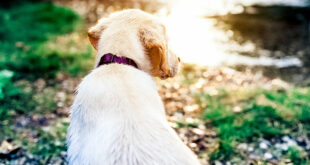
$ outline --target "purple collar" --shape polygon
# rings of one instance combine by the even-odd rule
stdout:
[[[133,60],[126,57],[119,57],[110,53],[106,53],[108,54],[104,54],[101,58],[98,65],[96,66],[98,67],[102,65],[114,63],[129,65],[130,65],[138,69],[137,65]]]

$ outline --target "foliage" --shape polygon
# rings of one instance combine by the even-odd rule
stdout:
[[[46,41],[51,40],[57,35],[63,34],[74,31],[81,23],[81,19],[71,10],[56,6],[50,3],[44,3],[40,4],[27,4],[9,9],[0,9],[0,24],[2,25],[0,28],[0,69],[7,69],[15,71],[17,77],[28,77],[32,78],[39,77],[53,77],[59,71],[65,71],[74,75],[76,75],[77,69],[81,70],[78,65],[86,58],[90,59],[91,49],[78,53],[71,53],[70,51],[60,52],[54,49],[49,49],[46,45]],[[71,66],[70,70],[67,66]]]
[[[12,81],[12,78],[14,74],[12,71],[5,70],[1,70],[3,71],[0,71],[0,104],[3,105],[6,103],[6,100],[10,99],[13,97],[14,97],[19,94],[19,90],[18,89],[14,87],[14,85]],[[6,106],[0,106],[0,119],[1,121],[8,117],[9,115],[8,110],[4,107]]]
[[[8,85],[11,85],[12,84],[11,79],[13,76],[13,72],[5,70],[1,70],[3,71],[0,71],[0,100],[2,100],[5,96],[4,92],[4,88]],[[10,93],[7,94],[10,95]]]

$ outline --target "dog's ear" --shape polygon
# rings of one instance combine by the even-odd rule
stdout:
[[[169,56],[170,72],[170,77],[173,77],[174,76],[178,73],[181,61],[181,60],[173,51],[169,50]]]
[[[92,26],[93,27],[89,28],[88,33],[88,37],[90,42],[93,47],[97,50],[98,46],[98,42],[102,32],[103,32],[105,28],[106,30],[107,24],[108,23],[104,20],[102,19],[98,21],[96,25]]]
[[[156,30],[149,30],[145,28],[141,28],[143,29],[139,29],[139,37],[141,42],[144,47],[146,54],[148,55],[151,62],[152,67],[151,74],[154,76],[164,79],[171,76],[170,73],[170,69],[168,59],[168,52],[167,41],[164,35],[159,32],[154,31]]]

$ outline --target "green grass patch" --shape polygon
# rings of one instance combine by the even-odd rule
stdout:
[[[307,133],[309,129],[310,97],[310,88],[293,88],[295,89],[270,91],[264,90],[255,90],[258,92],[249,91],[244,93],[237,91],[222,91],[217,95],[213,96],[206,94],[201,94],[198,98],[200,103],[206,105],[204,109],[204,120],[213,124],[217,131],[220,141],[218,149],[210,155],[211,160],[228,160],[235,156],[240,156],[237,150],[236,151],[237,144],[247,142],[254,142],[260,139],[270,139],[279,137],[288,134],[293,135],[298,132]],[[301,124],[303,125],[303,130],[298,130],[297,125]],[[245,100],[240,94],[247,95],[249,99]],[[236,106],[240,107],[241,105],[240,111],[235,111]],[[265,102],[261,102],[263,96]],[[239,96],[234,95],[238,92]]]
[[[3,106],[0,106],[0,121],[2,121],[6,119],[10,116],[9,107],[8,109],[6,103],[7,105],[8,100],[12,99],[17,96],[20,92],[19,89],[15,88],[15,87],[12,80],[14,73],[10,71],[6,70],[2,70],[1,72],[0,70],[0,104]]]
[[[292,120],[297,120],[303,123],[305,123],[310,122],[310,89],[308,88],[302,88],[300,89],[296,88],[289,91],[281,90],[280,90],[276,92],[267,92],[269,91],[264,92],[264,95],[270,100],[274,102],[277,108],[278,109],[286,115],[288,115],[284,117],[290,118]]]
[[[55,124],[47,126],[35,122],[31,117],[36,116],[43,117],[56,115],[57,108],[55,97],[60,90],[56,76],[60,73],[60,77],[75,76],[83,76],[91,68],[93,61],[92,55],[93,51],[87,40],[86,33],[81,32],[85,27],[82,19],[75,13],[71,10],[57,6],[51,3],[31,3],[27,1],[16,5],[8,4],[10,8],[0,7],[0,113],[0,142],[5,139],[10,139],[28,153],[31,153],[36,159],[40,157],[40,164],[47,164],[53,161],[50,160],[56,157],[64,156],[62,152],[66,150],[65,139],[66,131],[68,123],[59,121],[53,118],[54,121],[47,121]],[[42,78],[45,84],[43,88],[37,87],[35,83],[38,78]],[[18,125],[19,120],[31,120],[27,125]]]
[[[62,121],[60,118],[60,120],[56,120],[54,124],[51,125],[49,130],[45,131],[40,129],[38,131],[39,140],[35,143],[28,143],[27,145],[31,153],[35,155],[40,155],[41,159],[40,160],[42,164],[44,164],[48,163],[50,158],[54,157],[65,156],[65,153],[67,149],[66,143],[66,139],[67,129],[69,125],[70,124],[66,121]]]
[[[292,164],[301,165],[309,165],[310,163],[310,161],[307,153],[302,149],[298,147],[290,147],[288,150],[287,155],[289,159],[294,163]]]
[[[88,59],[91,59],[91,48],[77,52],[72,52],[69,50],[60,51],[56,49],[50,49],[47,45],[47,41],[53,40],[57,36],[73,32],[83,25],[82,19],[72,11],[68,9],[56,6],[51,3],[35,3],[27,4],[16,7],[8,9],[0,9],[0,69],[7,69],[16,72],[16,77],[29,78],[45,77],[46,78],[53,77],[58,72],[65,72],[72,75],[77,75],[78,71],[86,70],[80,64]]]

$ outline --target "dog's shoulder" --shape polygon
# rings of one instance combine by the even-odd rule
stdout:
[[[88,84],[91,85],[95,85],[99,83],[102,85],[109,86],[109,85],[116,86],[120,86],[129,85],[136,85],[149,87],[154,88],[156,88],[156,84],[154,83],[153,79],[150,75],[145,72],[130,66],[118,64],[108,64],[110,65],[105,65],[92,70],[92,72],[85,77],[79,86],[83,86]]]
[[[112,109],[121,109],[123,108],[139,110],[139,109],[147,107],[152,107],[156,108],[163,109],[163,105],[160,97],[157,91],[157,87],[155,83],[150,75],[144,72],[133,67],[119,64],[110,64],[95,69],[83,79],[79,86],[78,86],[76,98],[74,103],[80,104],[86,107],[92,107],[94,112],[97,108],[99,112],[101,107],[108,107]]]

